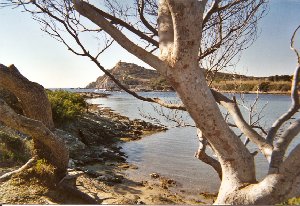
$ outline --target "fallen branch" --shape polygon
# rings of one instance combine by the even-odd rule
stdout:
[[[36,156],[32,158],[28,161],[28,162],[18,169],[10,172],[6,173],[0,177],[0,182],[3,182],[8,180],[14,175],[18,173],[24,172],[23,171],[28,169],[33,166],[36,162],[37,161],[37,157]]]

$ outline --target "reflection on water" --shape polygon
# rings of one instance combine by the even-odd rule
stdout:
[[[182,189],[196,193],[207,191],[213,192],[218,190],[220,182],[215,171],[205,164],[195,158],[194,155],[198,146],[196,135],[195,128],[177,128],[171,127],[168,131],[155,134],[144,138],[138,141],[130,142],[122,144],[123,150],[128,156],[128,161],[133,163],[139,167],[139,170],[129,171],[129,175],[135,178],[139,178],[143,179],[148,178],[150,173],[156,172],[174,179],[181,184]],[[110,107],[118,112],[131,118],[142,118],[139,113],[140,110],[144,112],[160,118],[154,111],[152,104],[138,100],[125,93],[114,93],[108,98],[91,99],[91,103],[99,103],[103,106]],[[268,104],[264,111],[265,116],[262,120],[267,128],[271,126],[272,122],[288,109],[290,102],[289,96],[279,95],[260,95],[259,104],[257,110],[259,111],[263,105]],[[259,154],[255,157],[256,161],[257,175],[258,179],[263,178],[267,171],[267,164],[266,159]],[[161,97],[168,101],[172,101],[179,100],[174,92],[148,92],[139,94],[149,97]],[[251,94],[246,94],[245,99],[250,102],[254,100],[257,95]],[[253,145],[249,144],[250,151],[253,151],[257,148]],[[162,122],[170,126],[173,125],[162,120]],[[299,143],[299,139],[292,144]],[[246,115],[245,110],[241,111]]]

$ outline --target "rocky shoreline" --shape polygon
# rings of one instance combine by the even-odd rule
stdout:
[[[111,95],[112,94],[107,93],[103,93],[91,92],[75,92],[80,95],[84,98],[86,99],[99,98],[105,98]]]
[[[88,112],[75,121],[61,126],[57,131],[58,135],[64,138],[70,151],[70,159],[71,165],[84,165],[86,164],[103,162],[108,159],[113,160],[119,160],[123,162],[125,161],[125,156],[120,150],[119,142],[137,140],[141,138],[145,135],[166,130],[167,128],[149,123],[138,119],[131,120],[127,117],[121,115],[108,108],[104,108],[94,104],[89,107]]]

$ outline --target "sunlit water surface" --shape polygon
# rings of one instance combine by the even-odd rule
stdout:
[[[198,143],[196,135],[196,129],[192,127],[174,127],[175,124],[167,121],[157,114],[152,104],[138,100],[123,92],[114,92],[107,98],[102,98],[90,100],[90,102],[100,104],[105,107],[109,107],[118,112],[131,118],[143,118],[140,114],[148,114],[152,116],[161,119],[161,122],[168,126],[169,130],[148,136],[138,141],[128,142],[121,145],[128,157],[128,161],[138,166],[139,170],[129,170],[128,175],[137,180],[146,179],[150,179],[149,174],[155,172],[173,179],[177,181],[180,189],[192,194],[198,194],[201,192],[216,192],[220,184],[219,179],[215,171],[205,164],[195,158],[194,155],[198,147]],[[264,110],[264,116],[261,121],[266,128],[270,127],[274,120],[287,111],[291,102],[289,96],[281,95],[265,95],[260,95],[257,108],[258,111],[267,104]],[[260,154],[255,157],[256,161],[256,168],[258,180],[263,178],[267,171],[267,163],[264,157]],[[159,97],[169,101],[173,101],[178,100],[175,92],[148,92],[139,94],[149,97]],[[256,94],[246,94],[244,97],[246,101],[246,105],[252,103],[256,97]],[[188,123],[193,124],[188,115],[183,114],[183,119]],[[254,145],[249,144],[250,151],[256,150]],[[241,109],[247,120],[248,118],[246,110]],[[291,144],[294,145],[300,142],[298,139]]]

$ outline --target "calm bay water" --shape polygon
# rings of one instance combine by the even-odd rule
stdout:
[[[220,182],[216,172],[207,165],[196,159],[194,155],[198,147],[198,141],[196,135],[196,129],[192,127],[175,127],[174,123],[169,122],[165,120],[154,111],[152,104],[138,100],[124,92],[120,93],[115,92],[107,98],[102,98],[90,100],[91,103],[96,103],[106,107],[109,107],[118,112],[132,119],[137,118],[144,119],[139,113],[147,114],[161,119],[161,122],[169,127],[169,131],[157,133],[140,139],[142,140],[125,143],[121,145],[128,157],[128,161],[138,166],[139,170],[129,170],[128,175],[137,180],[146,179],[150,179],[149,174],[155,172],[173,179],[177,181],[181,189],[186,191],[186,193],[195,194],[202,192],[217,192]],[[281,114],[287,111],[291,102],[289,96],[281,95],[265,95],[260,95],[257,108],[258,111],[267,104],[264,110],[264,116],[261,121],[267,129]],[[256,167],[258,180],[263,178],[267,171],[267,162],[261,154],[256,156]],[[159,97],[169,101],[174,101],[178,100],[175,92],[148,92],[139,94],[149,97]],[[244,97],[247,103],[252,103],[257,96],[254,94],[246,94]],[[193,123],[187,114],[182,114],[184,120],[189,123]],[[254,145],[249,144],[250,151],[257,150]],[[241,110],[245,116],[247,120],[247,114],[246,110]],[[291,144],[293,145],[300,142],[299,139]]]

